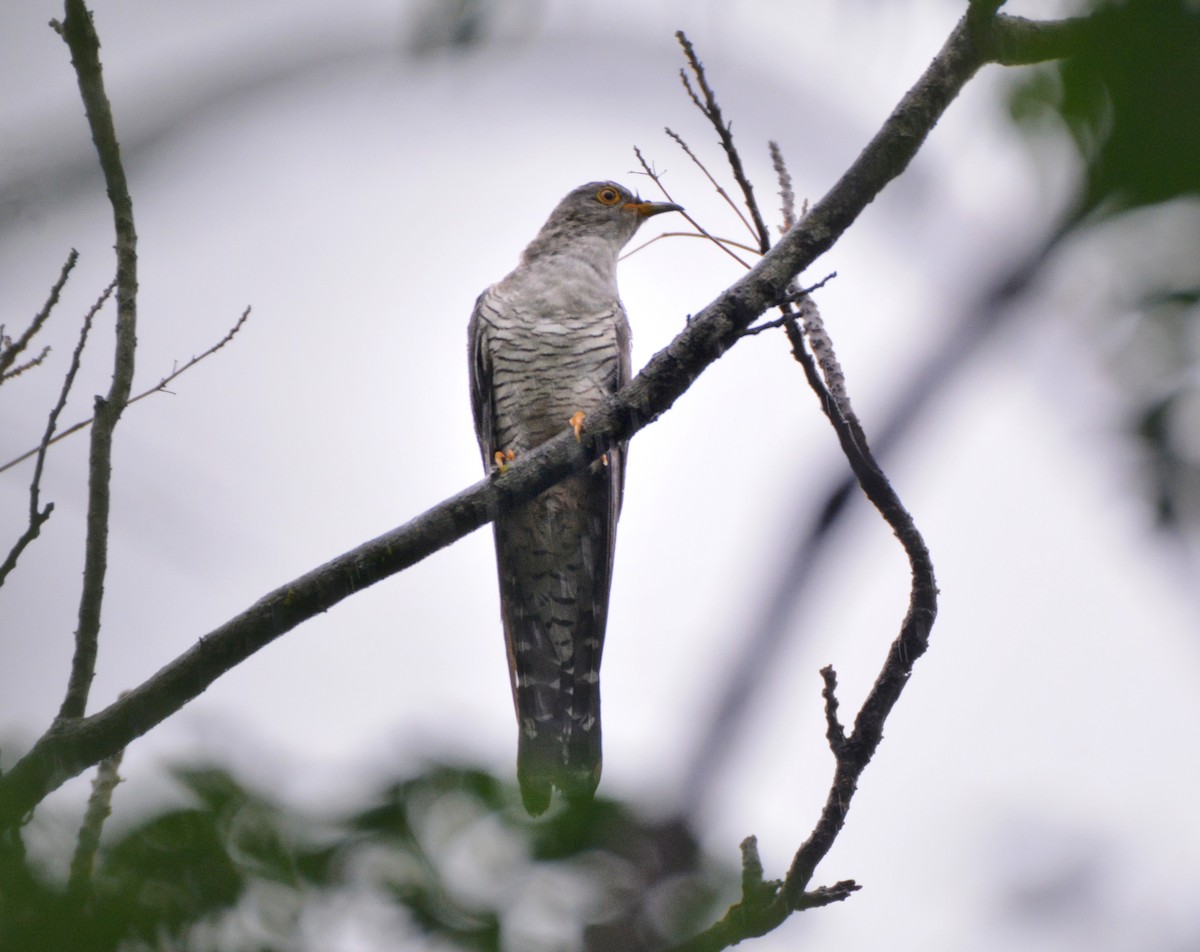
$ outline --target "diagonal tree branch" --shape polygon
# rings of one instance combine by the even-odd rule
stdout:
[[[58,721],[0,780],[0,830],[20,821],[47,793],[101,759],[111,755],[185,705],[224,672],[292,628],[361,589],[406,568],[487,523],[503,507],[521,504],[596,458],[615,442],[626,440],[670,408],[700,374],[738,341],[746,327],[767,309],[786,299],[790,282],[836,241],[887,183],[901,174],[962,86],[998,47],[1010,20],[969,15],[957,25],[941,51],[843,177],[757,265],[698,313],[668,346],[655,355],[631,383],[589,417],[584,440],[578,443],[570,430],[513,463],[504,475],[480,481],[398,528],[269,593],[245,611],[203,637],[192,648],[121,699],[89,717]],[[872,726],[861,718],[854,735],[869,741]],[[889,705],[885,689],[874,711]]]

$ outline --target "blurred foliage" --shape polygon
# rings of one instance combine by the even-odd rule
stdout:
[[[438,765],[372,793],[359,808],[312,816],[265,797],[221,767],[194,767],[173,771],[189,804],[132,821],[110,820],[86,897],[69,893],[64,874],[69,857],[27,854],[20,837],[0,846],[0,948],[6,952],[212,949],[256,951],[342,948],[499,950],[504,949],[654,949],[703,927],[717,897],[734,889],[736,872],[718,868],[703,855],[692,832],[678,821],[647,821],[619,802],[600,798],[587,804],[561,804],[537,822],[525,815],[515,787],[479,769]],[[73,837],[62,829],[49,840],[68,845]]]
[[[1089,6],[1097,24],[1067,59],[1024,72],[1009,101],[1014,119],[1033,137],[1068,134],[1081,160],[1080,189],[1068,214],[1068,232],[1092,241],[1085,284],[1102,289],[1082,306],[1094,306],[1095,317],[1121,322],[1121,334],[1093,334],[1095,340],[1120,348],[1105,355],[1128,406],[1126,431],[1142,452],[1147,488],[1159,526],[1179,531],[1200,529],[1200,253],[1195,251],[1200,230],[1200,5],[1192,0],[1104,0]]]
[[[1116,211],[1200,193],[1200,21],[1200,6],[1190,0],[1107,0],[1094,6],[1095,29],[1087,32],[1070,57],[1029,72],[1011,97],[1013,116],[1028,127],[1052,116],[1062,121],[1087,165],[1082,206],[1087,210],[1103,207]]]

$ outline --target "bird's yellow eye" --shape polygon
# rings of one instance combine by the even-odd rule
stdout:
[[[596,199],[602,204],[608,206],[616,205],[621,200],[621,196],[618,190],[610,186],[605,186],[598,190],[596,194]]]

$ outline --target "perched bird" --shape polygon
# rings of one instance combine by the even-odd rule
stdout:
[[[646,202],[615,182],[594,182],[576,188],[559,203],[510,274],[478,297],[469,325],[470,386],[475,428],[485,468],[499,467],[573,426],[578,437],[586,415],[625,384],[630,378],[630,330],[616,285],[618,253],[648,217],[681,208],[675,204]],[[499,514],[494,524],[502,619],[519,730],[517,775],[525,808],[534,816],[548,808],[554,786],[569,798],[591,796],[599,780],[601,765],[599,672],[606,622],[617,524],[624,484],[625,446],[614,446],[585,472],[570,477],[519,508]]]

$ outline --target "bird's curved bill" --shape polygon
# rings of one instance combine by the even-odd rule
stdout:
[[[626,203],[624,208],[632,211],[640,218],[647,218],[661,213],[684,210],[682,206],[672,203],[662,203],[637,201]]]

